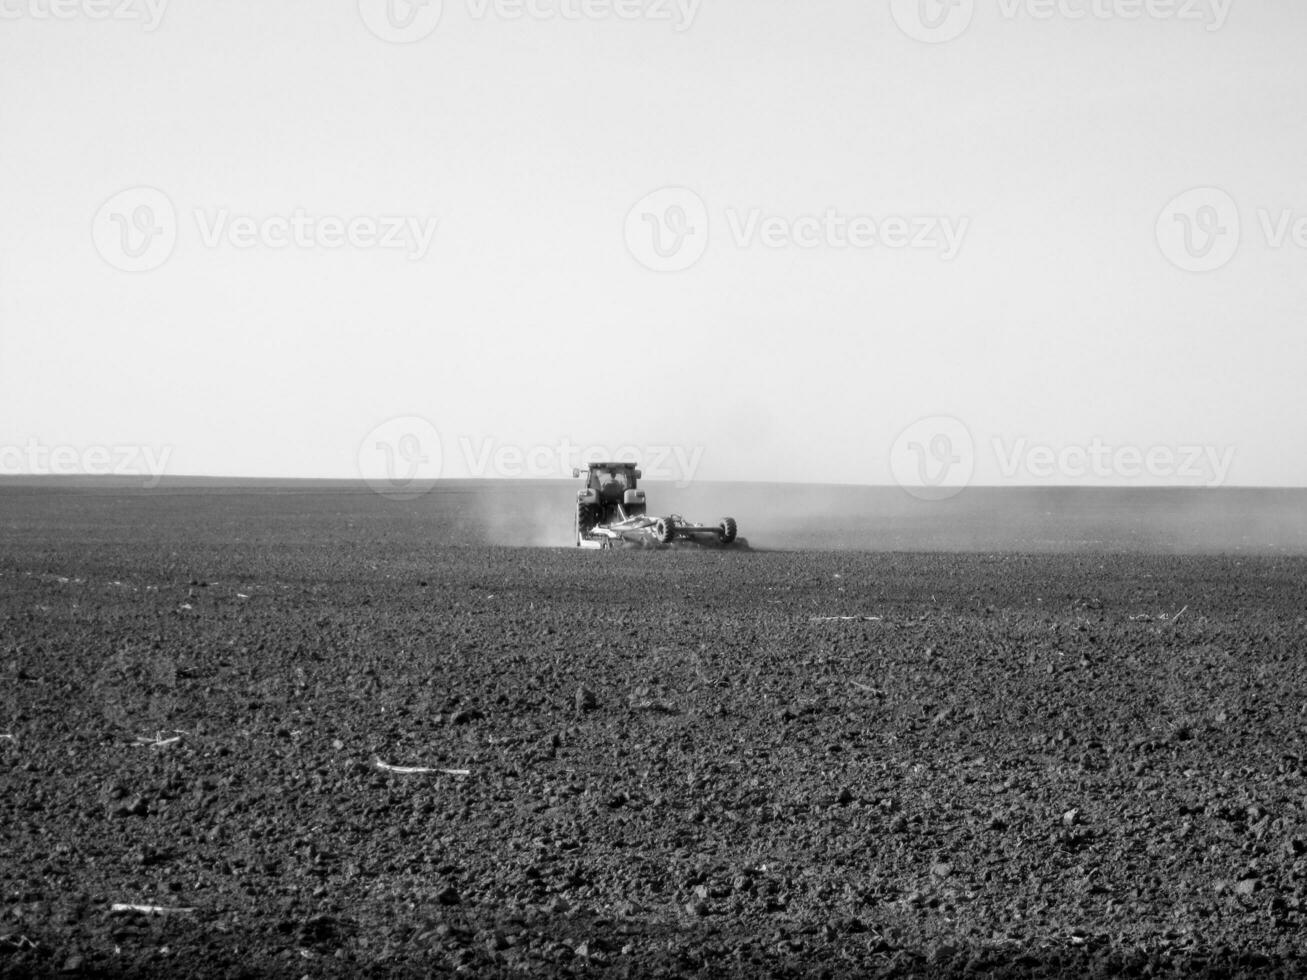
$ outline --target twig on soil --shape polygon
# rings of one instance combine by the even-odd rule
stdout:
[[[176,736],[166,739],[156,739],[152,740],[147,737],[138,737],[137,742],[138,746],[148,746],[154,748],[159,748],[178,743],[181,741],[181,736]]]
[[[179,730],[174,730],[175,734],[171,737],[167,738],[163,738],[163,731],[157,732],[153,738],[146,736],[138,736],[135,743],[139,746],[148,746],[154,748],[160,748],[179,743],[184,735],[189,733]]]
[[[824,616],[820,617],[811,617],[810,621],[815,623],[828,622],[852,622],[856,621],[867,622],[878,622],[883,620],[883,617],[877,616]]]
[[[1145,614],[1134,615],[1129,617],[1130,621],[1152,621],[1169,622],[1173,624],[1188,610],[1187,603],[1180,611],[1169,617],[1166,613],[1161,613],[1156,616]]]
[[[410,775],[425,774],[441,774],[455,776],[466,777],[471,775],[471,771],[464,769],[453,769],[391,765],[383,762],[378,757],[374,757],[373,763],[376,768],[382,771],[398,774]]]
[[[8,733],[0,734],[0,740],[6,740],[16,742],[17,740],[15,735]]]
[[[879,696],[883,693],[880,689],[864,684],[854,680],[849,680],[851,685],[861,690],[871,694]]]
[[[110,913],[118,915],[127,914],[156,915],[160,916],[174,914],[191,914],[197,910],[190,907],[169,907],[146,905],[140,905],[120,903],[114,903],[110,909]]]

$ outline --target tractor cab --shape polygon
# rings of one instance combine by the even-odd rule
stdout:
[[[578,505],[596,508],[600,513],[600,519],[607,519],[611,513],[621,518],[644,513],[645,493],[636,487],[642,475],[634,463],[614,462],[596,462],[589,464],[586,487],[578,493]],[[574,475],[580,477],[582,470],[574,469]]]

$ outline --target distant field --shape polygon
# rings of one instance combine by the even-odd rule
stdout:
[[[696,484],[686,489],[649,483],[651,510],[708,522],[730,514],[738,519],[742,535],[754,548],[782,550],[1113,552],[1307,554],[1307,490],[1195,490],[1165,489],[971,488],[946,501],[919,501],[901,489],[781,484]],[[569,481],[442,481],[411,502],[386,499],[359,482],[173,479],[150,491],[125,482],[0,478],[0,531],[20,536],[79,526],[93,540],[113,540],[121,531],[162,517],[161,532],[203,540],[294,541],[399,539],[432,544],[570,545],[574,483]]]

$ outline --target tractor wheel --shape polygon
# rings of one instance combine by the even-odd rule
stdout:
[[[723,519],[718,531],[718,536],[719,540],[722,545],[729,545],[735,541],[737,536],[737,523],[733,518],[727,517]]]
[[[599,516],[596,508],[590,505],[578,504],[577,508],[575,524],[577,543],[579,547],[580,542],[599,522]]]
[[[665,517],[658,520],[655,525],[655,534],[659,543],[663,544],[667,544],[671,543],[675,536],[675,521],[669,517]]]

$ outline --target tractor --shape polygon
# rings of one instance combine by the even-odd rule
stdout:
[[[737,536],[736,520],[727,516],[719,524],[709,525],[687,522],[678,515],[648,517],[645,491],[637,486],[643,475],[634,462],[593,462],[584,470],[577,468],[573,470],[574,479],[585,475],[586,485],[577,492],[575,522],[575,546],[586,549],[605,549],[620,545],[667,546],[678,540],[689,540],[726,546],[733,543]]]

